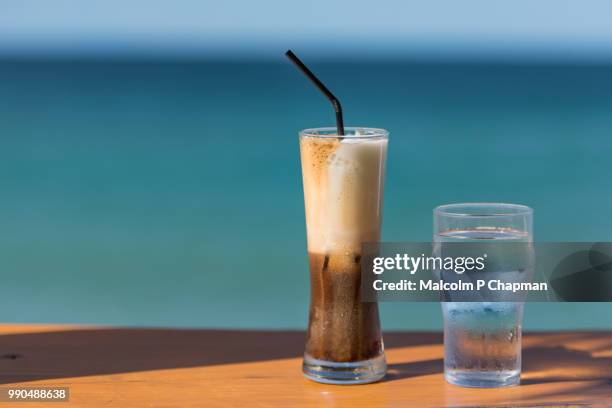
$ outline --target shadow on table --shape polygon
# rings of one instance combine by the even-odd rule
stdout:
[[[203,330],[116,328],[92,328],[84,329],[8,334],[0,335],[0,383],[6,383],[154,370],[252,362],[301,357],[306,336],[300,331]],[[541,334],[527,345],[523,352],[523,385],[563,381],[598,380],[609,381],[612,376],[612,337],[611,333],[583,332],[579,333],[553,333]],[[443,372],[442,358],[420,361],[389,364],[389,381]],[[443,340],[441,333],[386,332],[385,337],[386,349],[413,347],[424,345],[441,345]],[[571,348],[576,344],[581,344],[580,348]]]
[[[524,348],[523,353],[522,375],[521,384],[526,385],[558,382],[581,381],[594,381],[599,384],[589,386],[599,388],[603,385],[609,388],[612,394],[612,333],[600,332],[575,332],[573,333],[549,333],[537,335],[537,341],[532,341]],[[401,363],[389,364],[386,380],[391,381],[439,373],[443,372],[443,358]],[[430,334],[431,338],[428,344],[441,344],[443,340],[441,334]],[[389,343],[386,335],[385,344]],[[605,356],[597,356],[598,352]],[[581,348],[572,348],[576,346]]]
[[[385,381],[391,381],[422,376],[439,373],[443,373],[443,359],[430,359],[432,360],[427,360],[405,363],[401,363],[389,364],[387,374],[385,377]]]
[[[0,335],[0,383],[5,383],[142,371],[252,362],[300,357],[303,352],[305,337],[304,332],[294,331],[205,330],[114,328],[93,328],[71,330],[9,334]],[[441,334],[433,333],[385,333],[386,348],[418,346],[425,344],[439,344],[442,340]],[[400,370],[410,370],[407,366]]]
[[[538,346],[526,348],[523,352],[523,373],[521,381],[522,385],[573,381],[592,381],[601,380],[611,385],[610,390],[612,394],[612,357],[607,356],[595,357],[591,351],[568,348],[564,345],[552,345],[550,346]],[[608,343],[610,351],[612,349],[612,343]]]
[[[394,363],[388,364],[388,371],[385,377],[386,382],[438,373],[443,372],[443,358],[417,361]],[[385,348],[388,349],[424,345],[442,345],[443,341],[442,333],[437,332],[435,333],[384,333]],[[411,337],[415,336],[413,344],[406,344],[406,337]]]

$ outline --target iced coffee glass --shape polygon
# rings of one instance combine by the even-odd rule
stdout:
[[[388,132],[382,129],[362,128],[345,128],[345,136],[338,137],[335,128],[319,128],[300,131],[300,146],[306,216],[308,251],[310,266],[311,292],[308,331],[303,366],[305,376],[319,382],[337,384],[357,384],[377,381],[385,375],[386,365],[377,302],[363,303],[361,296],[361,243],[379,242],[382,211],[383,186],[388,138]]]

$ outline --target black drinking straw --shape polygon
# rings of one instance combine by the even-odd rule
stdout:
[[[337,132],[338,136],[344,136],[344,128],[342,112],[342,108],[339,101],[328,89],[303,63],[290,49],[285,54],[296,66],[301,71],[307,76],[328,99],[332,104],[335,111],[336,118]]]

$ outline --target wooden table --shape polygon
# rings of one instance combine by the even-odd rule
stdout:
[[[385,380],[376,384],[357,386],[335,386],[318,384],[301,377],[301,356],[305,336],[302,332],[286,331],[132,329],[99,327],[0,325],[0,378],[3,386],[70,386],[70,403],[20,403],[16,406],[93,407],[275,407],[327,406],[368,407],[386,406],[409,407],[470,407],[612,406],[612,332],[567,332],[524,335],[523,385],[502,389],[467,389],[445,384],[442,374],[442,336],[437,333],[385,333],[389,372]]]

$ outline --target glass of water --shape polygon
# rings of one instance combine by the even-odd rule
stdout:
[[[452,296],[442,303],[444,322],[444,364],[446,381],[452,384],[468,387],[485,387],[490,388],[516,385],[520,382],[521,362],[521,329],[523,313],[523,301],[488,301],[476,301],[479,295],[475,294],[466,301],[453,301]],[[445,253],[445,247],[474,243],[480,248],[494,248],[496,258],[514,260],[533,259],[532,209],[523,205],[488,203],[468,203],[438,206],[434,211],[434,252]],[[505,280],[521,281],[529,278],[533,272],[532,262],[526,262],[520,267],[501,267],[496,270],[495,266],[503,263],[493,263],[492,271],[488,269],[483,273],[504,276]],[[470,281],[469,274],[463,274],[462,279]],[[517,254],[517,247],[522,252]]]

